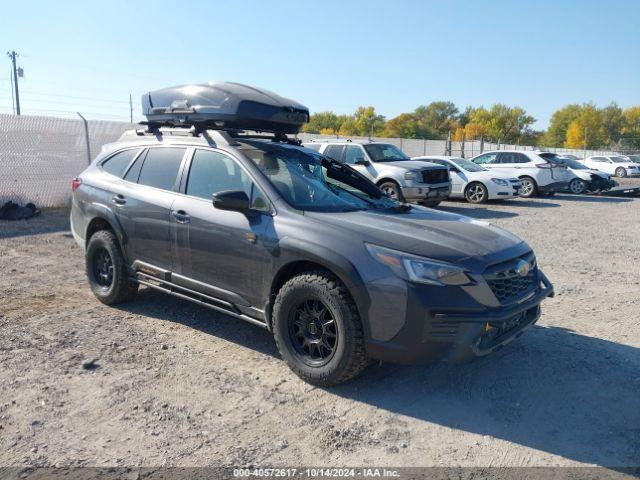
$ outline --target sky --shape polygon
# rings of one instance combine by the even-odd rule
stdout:
[[[140,96],[147,91],[168,86],[213,81],[233,81],[266,88],[307,105],[312,113],[329,110],[339,113],[351,113],[359,106],[372,106],[388,118],[436,100],[451,100],[460,108],[501,103],[520,106],[537,119],[534,128],[546,128],[553,112],[568,103],[592,102],[601,107],[614,101],[623,107],[640,104],[640,0],[546,0],[480,1],[380,0],[304,1],[275,0],[179,1],[3,1],[0,22],[0,49],[16,51],[25,76],[19,80],[22,114],[72,115],[78,110],[89,118],[129,120],[129,94],[133,97],[134,121],[140,121]],[[9,58],[0,69],[0,112],[12,112]]]

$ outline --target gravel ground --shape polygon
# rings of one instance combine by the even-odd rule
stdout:
[[[49,210],[29,221],[0,224],[0,466],[162,466],[268,465],[361,466],[541,466],[570,465],[640,466],[640,247],[640,200],[558,195],[544,199],[518,200],[475,207],[456,201],[442,203],[443,210],[466,214],[504,227],[526,239],[535,250],[540,264],[556,286],[557,296],[544,302],[542,320],[519,339],[493,355],[463,366],[439,364],[411,367],[373,364],[356,380],[333,389],[318,389],[298,380],[280,359],[269,333],[257,327],[145,288],[135,302],[115,308],[103,306],[92,296],[84,276],[82,253],[70,236],[66,210]]]

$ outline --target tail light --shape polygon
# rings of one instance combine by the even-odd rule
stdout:
[[[80,186],[82,183],[81,179],[77,177],[73,179],[71,183],[72,192],[76,192],[76,191]]]
[[[552,165],[548,163],[543,163],[541,164],[536,164],[534,165],[538,168],[545,169],[551,169],[552,167]]]

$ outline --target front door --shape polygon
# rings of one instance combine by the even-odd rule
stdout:
[[[265,232],[271,231],[273,219],[268,201],[238,162],[226,153],[208,149],[196,148],[185,172],[187,176],[181,188],[183,195],[178,195],[172,207],[172,219],[175,234],[176,256],[173,279],[175,283],[183,283],[187,286],[238,305],[262,307],[262,296],[264,277],[267,270],[268,254],[263,242]],[[250,197],[254,212],[249,214],[216,209],[212,202],[212,194],[230,190],[242,190]]]

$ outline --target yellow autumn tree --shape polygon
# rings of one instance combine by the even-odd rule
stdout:
[[[576,149],[584,147],[584,128],[579,120],[576,119],[570,123],[567,129],[565,145],[566,148],[576,148]]]
[[[322,128],[319,133],[323,135],[335,135],[336,133],[336,131],[332,128]]]

